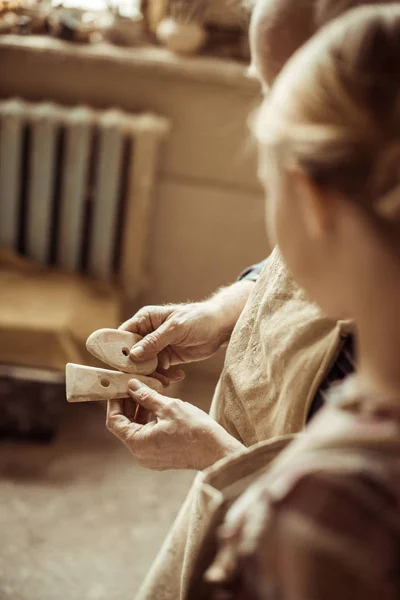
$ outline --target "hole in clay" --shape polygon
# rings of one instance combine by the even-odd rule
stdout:
[[[127,357],[128,355],[129,357],[129,349],[127,348],[123,348],[122,350],[122,354]]]
[[[104,387],[109,387],[110,385],[110,381],[106,379],[102,379],[101,381],[101,385]]]

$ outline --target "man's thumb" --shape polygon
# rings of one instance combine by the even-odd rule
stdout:
[[[175,341],[174,338],[174,333],[170,323],[167,321],[160,326],[159,328],[145,336],[145,337],[132,347],[130,351],[130,355],[133,360],[147,360],[155,357],[167,346]]]

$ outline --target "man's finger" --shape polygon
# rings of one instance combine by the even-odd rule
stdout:
[[[135,315],[123,323],[118,329],[123,330],[133,333],[137,333],[143,336],[153,331],[155,326],[159,326],[165,319],[165,317],[160,320],[155,318],[155,315],[159,312],[159,307],[148,306],[140,309]],[[153,322],[155,319],[156,323]]]
[[[120,325],[119,329],[129,331],[133,333],[137,333],[144,336],[157,329],[168,317],[175,309],[177,305],[166,305],[164,306],[147,306],[142,308],[134,315],[129,319]]]
[[[141,425],[131,422],[124,412],[124,405],[125,399],[118,399],[116,400],[109,400],[107,404],[107,410],[106,425],[109,430],[120,439],[123,441],[127,440],[128,435],[137,429],[141,429]]]
[[[139,321],[136,315],[135,316],[129,319],[120,325],[118,329],[124,331],[128,331],[132,333],[139,333],[138,329],[139,323]]]
[[[130,380],[128,389],[130,397],[139,405],[156,416],[158,417],[162,417],[169,402],[169,398],[163,396],[136,379]]]
[[[172,384],[177,383],[185,379],[185,372],[181,369],[171,368],[167,370],[160,367],[158,367],[156,371],[150,377],[159,381],[163,386],[165,388]]]
[[[169,369],[170,365],[170,358],[168,350],[168,348],[163,349],[158,355],[158,364],[161,368],[165,370]]]
[[[143,425],[147,424],[149,422],[151,418],[151,414],[145,409],[141,406],[140,405],[136,405],[136,411],[134,421],[135,419],[135,423]]]
[[[151,377],[154,379],[155,379],[161,383],[163,387],[164,388],[165,388],[169,387],[170,383],[171,383],[168,377],[167,377],[161,373],[158,370],[154,372]]]
[[[109,400],[107,404],[107,418],[116,418],[121,416],[123,417],[125,416],[123,412],[123,399],[118,399],[114,400]]]
[[[177,342],[177,335],[175,323],[171,320],[164,323],[154,331],[145,336],[145,337],[132,347],[130,353],[132,360],[144,360],[152,358],[157,355],[169,345]],[[165,364],[161,366],[165,368]]]
[[[123,412],[126,417],[132,422],[136,422],[136,418],[135,418],[138,406],[130,397],[127,397],[123,399]]]
[[[153,376],[157,374],[159,374],[163,377],[167,378],[170,383],[176,383],[181,381],[186,378],[185,377],[185,373],[182,369],[178,368],[174,368],[172,367],[168,369],[165,369],[159,366],[156,372]]]
[[[148,387],[156,391],[157,392],[162,393],[164,388],[163,382],[159,380],[155,377],[152,375],[153,376],[136,375],[132,375],[135,379],[136,380],[144,384]]]

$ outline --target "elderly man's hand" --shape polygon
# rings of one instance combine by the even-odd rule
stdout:
[[[131,355],[134,360],[143,360],[158,356],[160,368],[167,370],[174,365],[205,359],[214,354],[218,349],[229,337],[231,331],[224,331],[224,321],[218,306],[211,302],[201,302],[177,305],[148,306],[141,309],[119,328],[144,336],[142,340],[131,349]]]
[[[189,469],[202,470],[222,458],[243,448],[242,444],[230,435],[205,412],[190,404],[177,399],[165,397],[137,380],[131,379],[129,386],[129,398],[122,400],[110,400],[108,404],[107,419],[107,428],[123,442],[143,466],[155,470],[178,469]],[[154,416],[155,420],[148,421],[149,412]]]
[[[254,281],[240,281],[220,290],[211,298],[202,302],[172,305],[154,306],[147,306],[141,309],[131,318],[122,325],[120,329],[141,335],[143,339],[131,348],[131,356],[134,361],[146,360],[157,356],[159,367],[156,375],[165,386],[170,381],[183,380],[184,374],[181,369],[172,369],[173,366],[206,359],[214,354],[225,343],[229,341],[230,336],[250,293],[254,286]]]

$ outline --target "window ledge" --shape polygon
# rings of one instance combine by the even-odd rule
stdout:
[[[131,65],[135,68],[153,72],[157,75],[164,75],[206,82],[211,82],[236,87],[247,88],[253,91],[258,89],[258,83],[247,76],[247,66],[237,61],[206,56],[195,56],[191,57],[177,56],[163,48],[155,46],[145,46],[129,48],[118,47],[105,42],[100,42],[96,44],[80,44],[67,42],[47,36],[0,35],[0,51],[5,50],[27,51],[38,54],[44,53],[62,57],[64,61],[67,57],[108,62],[112,61],[124,65]]]

